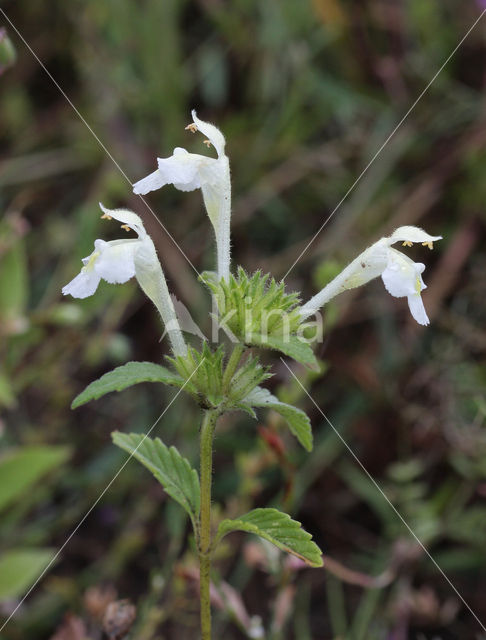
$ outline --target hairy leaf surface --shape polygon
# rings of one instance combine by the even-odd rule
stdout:
[[[144,382],[158,382],[177,387],[183,386],[184,382],[182,378],[165,367],[151,362],[129,362],[124,365],[116,368],[90,384],[87,388],[74,399],[71,406],[73,409],[113,391],[121,391],[131,386]]]
[[[217,538],[220,539],[232,531],[239,530],[255,534],[267,540],[275,545],[280,549],[298,557],[313,567],[319,567],[323,565],[320,548],[312,541],[312,536],[302,528],[300,523],[294,520],[287,514],[272,508],[260,508],[251,511],[235,520],[226,519],[221,522],[218,529]]]
[[[311,451],[313,446],[313,438],[310,420],[306,414],[301,410],[291,405],[281,402],[266,389],[257,386],[241,403],[251,407],[260,407],[272,409],[280,414],[286,421],[291,431],[306,450]]]
[[[166,492],[186,510],[196,528],[200,506],[200,494],[199,477],[186,458],[182,457],[175,447],[168,448],[159,438],[152,439],[142,434],[126,434],[115,431],[112,435],[113,443],[128,452],[143,465],[151,471],[164,488]]]

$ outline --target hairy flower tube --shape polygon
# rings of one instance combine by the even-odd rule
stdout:
[[[335,278],[301,308],[301,313],[304,318],[313,314],[331,299],[342,292],[362,285],[377,277],[381,276],[386,289],[393,297],[406,297],[412,317],[421,325],[429,325],[429,320],[420,294],[426,287],[421,275],[425,268],[425,264],[413,262],[409,257],[391,247],[397,242],[401,241],[404,246],[411,246],[415,243],[419,243],[432,249],[434,241],[440,240],[443,236],[431,236],[421,229],[413,226],[404,226],[397,229],[388,237],[382,238],[368,248],[354,260]]]
[[[79,274],[61,290],[63,294],[82,299],[93,295],[102,279],[113,284],[124,283],[135,276],[145,294],[150,298],[157,308],[166,327],[175,355],[186,355],[187,348],[180,329],[166,282],[154,245],[139,216],[133,212],[125,209],[108,210],[100,203],[104,218],[117,220],[123,223],[121,227],[127,231],[134,230],[139,237],[116,240],[107,242],[101,239],[95,240],[93,253],[82,259],[83,266]]]
[[[205,206],[216,234],[218,277],[228,279],[230,268],[230,228],[231,206],[231,191],[229,161],[225,153],[225,138],[219,129],[213,125],[199,119],[193,109],[192,114],[193,122],[187,128],[194,132],[199,131],[208,138],[204,141],[208,146],[213,145],[217,153],[218,158],[213,158],[199,154],[189,153],[186,149],[178,147],[174,149],[173,155],[167,158],[158,158],[158,169],[133,185],[133,191],[137,194],[145,194],[151,191],[156,190],[168,184],[172,184],[181,191],[190,191],[201,188]]]

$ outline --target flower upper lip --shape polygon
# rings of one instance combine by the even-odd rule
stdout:
[[[432,236],[419,227],[411,226],[403,226],[398,228],[388,237],[386,239],[390,245],[391,245],[399,241],[406,245],[410,245],[414,243],[420,243],[424,245],[433,245],[433,242],[440,240],[443,236]]]
[[[103,217],[112,218],[128,226],[137,233],[138,237],[142,239],[147,236],[143,223],[140,217],[132,211],[125,209],[107,209],[100,201],[99,205],[105,216]]]
[[[201,120],[197,117],[196,110],[192,109],[191,113],[194,123],[199,131],[204,134],[215,148],[219,157],[224,156],[225,144],[225,139],[221,131],[215,126],[207,122]]]

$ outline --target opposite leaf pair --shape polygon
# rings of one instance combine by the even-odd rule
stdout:
[[[244,410],[256,419],[255,408],[265,408],[274,410],[284,418],[292,432],[304,448],[310,451],[312,447],[312,432],[309,418],[302,410],[280,401],[267,390],[257,385],[270,376],[254,357],[249,359],[236,371],[232,385],[224,392],[222,388],[222,382],[224,375],[220,353],[214,354],[206,350],[206,357],[199,357],[196,351],[191,349],[185,359],[179,358],[173,361],[180,373],[174,373],[160,365],[148,362],[130,362],[105,374],[99,379],[93,382],[73,400],[72,408],[76,408],[86,403],[115,391],[121,391],[131,386],[145,382],[157,382],[185,390],[199,402],[207,405],[208,401],[212,403],[211,407],[222,413],[225,411]],[[214,379],[209,384],[213,394],[204,393],[207,375]]]
[[[168,494],[182,506],[189,515],[197,538],[199,537],[200,487],[198,474],[191,466],[188,460],[182,457],[175,447],[168,448],[157,438],[153,440],[141,434],[125,434],[116,431],[111,435],[115,444],[126,451],[152,472]],[[225,535],[238,530],[255,534],[267,540],[282,550],[292,554],[305,561],[310,567],[319,567],[323,565],[321,551],[312,540],[312,536],[302,528],[300,523],[292,519],[289,515],[272,508],[258,508],[235,519],[226,519],[220,522],[212,544],[212,550]]]

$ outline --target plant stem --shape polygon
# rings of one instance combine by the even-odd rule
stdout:
[[[224,393],[228,390],[232,378],[241,359],[245,347],[242,343],[237,343],[234,348],[229,359],[225,370],[223,375],[222,386]]]
[[[213,438],[218,412],[214,410],[206,410],[204,414],[200,437],[200,473],[201,495],[200,520],[199,558],[200,566],[200,615],[202,640],[211,640],[210,578],[211,556],[211,493],[212,471],[212,456]]]

